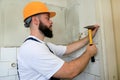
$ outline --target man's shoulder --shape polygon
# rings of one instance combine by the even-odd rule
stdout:
[[[45,44],[37,42],[30,40],[29,40],[25,42],[21,45],[20,49],[21,49],[24,50],[22,49],[27,50],[40,49],[42,49],[46,47]]]

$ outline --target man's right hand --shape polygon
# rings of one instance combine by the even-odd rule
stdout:
[[[97,50],[97,48],[95,44],[91,44],[93,45],[88,45],[86,50],[86,54],[87,52],[92,58],[95,54],[96,56]]]

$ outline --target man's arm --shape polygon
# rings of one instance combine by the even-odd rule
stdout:
[[[67,44],[67,49],[65,53],[66,54],[64,55],[69,54],[75,51],[80,49],[88,43],[88,36],[86,36],[86,37],[78,41],[76,41],[68,45]]]
[[[88,46],[86,50],[82,55],[82,56],[79,57],[69,62],[65,62],[61,68],[53,75],[53,77],[62,78],[73,78],[83,71],[87,65],[91,57],[95,55],[97,51],[97,49],[95,45],[91,45],[93,46]]]
[[[69,54],[79,49],[80,49],[88,43],[88,36],[86,36],[86,37],[82,39],[72,43],[68,45],[67,46],[67,51],[66,49],[65,55],[68,54]],[[95,28],[92,32],[92,36],[94,37],[95,36],[97,31],[99,27],[99,25],[95,25],[94,24]]]
[[[82,55],[82,56],[79,57],[69,62],[65,62],[61,68],[53,75],[53,77],[62,78],[73,78],[83,71],[87,65],[92,56],[94,56],[96,54],[97,50],[96,46],[93,44],[92,46],[88,46],[86,50]],[[71,53],[81,48],[87,44],[88,42],[88,36],[84,38],[79,41],[77,41],[73,43],[68,45],[67,47],[66,54],[67,54]],[[99,27],[98,25],[95,25],[96,28],[93,30],[93,32],[92,36],[94,37]]]

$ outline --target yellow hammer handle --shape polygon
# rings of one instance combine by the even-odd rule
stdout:
[[[93,44],[92,35],[92,30],[90,29],[88,29],[89,40],[89,44],[92,45]]]
[[[93,43],[92,36],[92,30],[90,29],[88,29],[89,41],[89,42],[90,47]],[[91,62],[95,62],[95,60],[94,56],[92,57],[91,58]]]

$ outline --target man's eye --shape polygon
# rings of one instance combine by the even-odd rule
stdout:
[[[47,16],[44,18],[49,21],[51,19]]]
[[[45,18],[48,20],[51,18],[47,17]]]

